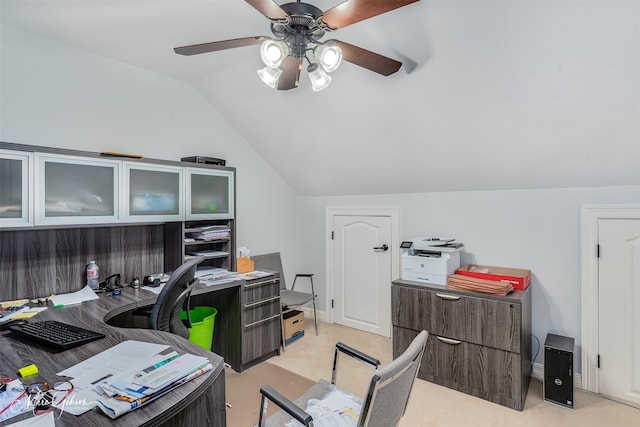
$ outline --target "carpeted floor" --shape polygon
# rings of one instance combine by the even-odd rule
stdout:
[[[263,362],[240,373],[234,371],[228,368],[225,370],[226,392],[226,401],[232,408],[227,407],[227,427],[253,427],[258,421],[261,396],[259,390],[262,385],[269,385],[289,399],[294,400],[305,392],[314,382],[306,378],[268,362]],[[279,409],[270,403],[268,414],[275,412]]]

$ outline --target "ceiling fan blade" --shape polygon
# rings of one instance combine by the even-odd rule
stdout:
[[[299,84],[299,79],[302,67],[303,58],[297,58],[292,56],[288,56],[283,63],[283,72],[278,81],[277,90],[287,90],[297,88]]]
[[[420,0],[348,0],[324,12],[322,20],[326,24],[333,29],[342,28],[361,21],[399,8]]]
[[[337,40],[331,40],[329,41],[339,46],[342,50],[343,56],[343,60],[350,62],[354,64],[368,69],[384,76],[388,76],[398,71],[402,64],[401,62],[395,60],[351,44]]]
[[[275,20],[285,20],[289,18],[289,16],[275,1],[271,0],[244,0],[265,16],[270,19]]]
[[[255,37],[250,37],[227,40],[179,47],[174,48],[175,53],[188,56],[222,50],[253,45],[260,44],[265,40],[271,38],[264,36],[253,36]]]

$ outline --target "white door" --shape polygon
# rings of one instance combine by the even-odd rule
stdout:
[[[390,338],[390,301],[392,252],[392,221],[390,216],[350,216],[334,215],[333,220],[333,271],[332,275],[333,289],[333,314],[334,322]]]
[[[598,372],[599,391],[606,395],[640,405],[640,219],[599,219],[598,227],[599,260],[598,264],[599,302],[598,312],[599,322],[598,352],[600,359],[600,368]]]

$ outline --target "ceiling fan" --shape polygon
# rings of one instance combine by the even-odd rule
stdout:
[[[342,60],[346,61],[386,76],[390,75],[398,71],[403,63],[354,45],[334,39],[321,41],[326,32],[330,32],[413,3],[420,0],[347,0],[325,11],[311,4],[300,1],[279,5],[273,0],[244,0],[269,19],[273,37],[263,36],[247,37],[173,48],[175,52],[182,55],[193,55],[234,48],[261,44],[260,51],[265,67],[257,72],[266,84],[279,90],[288,90],[298,87],[304,58],[309,62],[307,69],[313,90],[321,90],[331,82],[331,77],[327,74],[336,70]]]

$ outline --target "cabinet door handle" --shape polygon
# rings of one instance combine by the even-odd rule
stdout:
[[[462,297],[459,296],[447,294],[436,293],[437,296],[443,299],[448,300],[458,300]]]
[[[461,344],[463,342],[456,340],[437,336],[437,339],[445,343],[455,345]]]
[[[280,296],[276,296],[271,298],[263,300],[262,300],[252,303],[243,305],[244,309],[249,308],[263,304],[265,304],[280,299]]]
[[[252,323],[244,325],[244,328],[248,328],[274,319],[280,317],[280,314],[276,314],[266,318],[262,319]]]
[[[272,280],[257,282],[258,283],[245,284],[244,287],[246,289],[252,287],[259,286],[263,285],[276,283],[276,279],[270,279]]]

